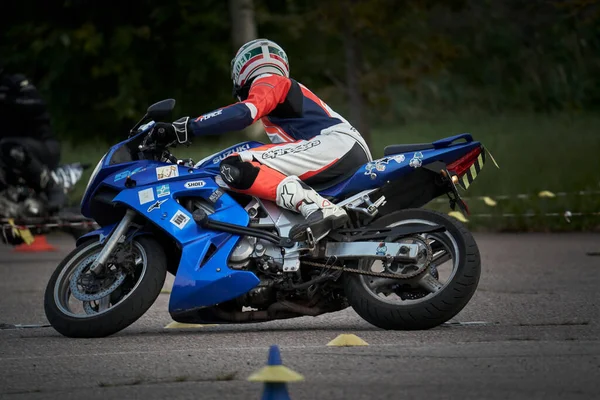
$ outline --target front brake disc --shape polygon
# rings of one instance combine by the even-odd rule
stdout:
[[[88,273],[89,276],[83,276],[85,270],[90,268],[92,264],[91,262],[82,262],[75,270],[70,280],[69,286],[71,293],[77,300],[90,302],[91,301],[96,301],[101,299],[112,293],[118,287],[122,284],[126,276],[122,269],[117,270],[114,275],[113,275],[104,279],[109,279],[114,278],[114,281],[109,286],[97,291],[91,292],[85,290],[85,286],[91,286],[83,281],[86,279],[97,280],[92,274]],[[104,282],[101,282],[100,288],[102,287]],[[80,285],[84,290],[80,290]]]

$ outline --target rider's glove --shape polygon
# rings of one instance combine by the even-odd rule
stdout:
[[[189,117],[183,117],[171,123],[167,123],[159,122],[155,124],[151,135],[155,142],[161,144],[169,144],[176,141],[181,144],[185,144],[188,143],[188,125]]]

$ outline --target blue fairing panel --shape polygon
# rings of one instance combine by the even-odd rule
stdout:
[[[237,243],[239,236],[222,233],[215,236],[209,235],[186,246],[183,251],[178,271],[174,283],[170,299],[169,312],[173,314],[201,307],[211,306],[238,297],[258,285],[260,280],[253,272],[233,270],[227,267],[228,256]],[[217,250],[210,255],[211,248]]]
[[[113,230],[117,224],[111,224],[102,227],[94,231],[88,233],[78,238],[76,242],[76,246],[78,246],[88,239],[92,238],[97,237],[99,242],[103,243]],[[137,230],[132,233],[131,238],[151,234],[151,232],[142,230]]]
[[[181,248],[182,254],[170,299],[170,311],[175,312],[217,304],[237,297],[247,292],[260,282],[253,272],[232,270],[226,265],[230,254],[240,236],[206,230],[202,228],[194,222],[192,216],[176,199],[183,197],[191,197],[209,199],[216,191],[220,197],[212,196],[215,212],[209,216],[214,220],[245,226],[249,224],[249,215],[230,195],[221,191],[211,176],[204,171],[168,164],[160,163],[156,166],[139,172],[133,177],[136,181],[136,188],[122,187],[120,193],[114,198],[113,202],[125,204],[136,211],[175,240]],[[120,181],[113,182],[109,176],[107,184],[121,185]]]
[[[107,225],[79,237],[76,241],[76,246],[78,246],[88,239],[95,237],[99,237],[100,243],[103,243],[105,239],[112,231],[117,224],[110,224],[112,225]]]
[[[470,134],[465,136],[459,135],[451,138],[447,138],[447,142],[437,141],[439,148],[414,152],[391,155],[369,162],[358,169],[355,174],[348,179],[330,188],[320,191],[321,195],[340,200],[364,190],[377,188],[389,181],[395,181],[410,173],[415,169],[436,161],[441,161],[449,164],[468,153],[475,148],[481,146],[481,143],[474,141],[452,145],[449,144],[463,137],[469,141]]]

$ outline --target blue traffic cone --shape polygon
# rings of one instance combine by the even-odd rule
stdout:
[[[278,346],[272,345],[269,350],[267,366],[253,374],[248,379],[249,381],[264,382],[264,387],[262,400],[290,400],[286,383],[305,380],[303,376],[282,365],[280,353]]]

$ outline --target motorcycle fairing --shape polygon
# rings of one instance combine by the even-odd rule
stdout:
[[[155,162],[145,164],[146,168],[131,177],[137,182],[134,188],[125,188],[125,179],[114,181],[115,173],[105,178],[104,185],[121,189],[120,193],[114,198],[112,202],[123,204],[135,210],[174,239],[181,248],[182,253],[171,295],[169,309],[173,312],[217,304],[238,297],[258,285],[259,280],[254,273],[230,269],[227,265],[228,259],[240,236],[206,230],[197,225],[190,214],[176,199],[184,196],[208,199],[219,187],[211,177],[203,171],[176,166],[179,175],[157,181],[157,168],[174,166],[175,165]],[[248,226],[249,217],[245,210],[227,193],[223,193],[214,203],[215,213],[210,215],[210,219],[244,226]],[[111,230],[102,229],[86,235],[105,235]]]
[[[107,186],[119,192],[113,201],[134,209],[176,241],[182,253],[170,300],[169,310],[171,314],[180,314],[186,311],[211,306],[239,297],[258,285],[259,279],[253,272],[229,269],[227,262],[240,237],[236,235],[203,229],[194,222],[192,215],[175,200],[182,196],[203,198],[210,202],[210,198],[219,188],[214,179],[217,174],[220,160],[228,155],[260,146],[259,142],[245,142],[215,154],[197,164],[197,169],[153,161],[124,159],[121,163],[110,163],[119,145],[113,146],[103,161],[99,172],[90,184],[82,205],[82,211],[89,210],[89,201],[100,186]],[[324,195],[339,199],[344,198],[363,190],[378,187],[389,181],[398,180],[415,169],[436,161],[449,163],[459,158],[478,146],[479,142],[469,141],[452,145],[455,139],[449,138],[441,141],[433,149],[389,155],[363,165],[349,179],[320,192]],[[210,215],[211,219],[248,227],[249,215],[229,194],[225,193],[213,202],[215,213]],[[158,179],[157,168],[175,166],[177,173],[166,179]],[[114,226],[106,226],[85,236],[108,235]],[[132,140],[138,139],[138,135],[119,144],[131,146]],[[128,175],[131,181],[126,185]]]

